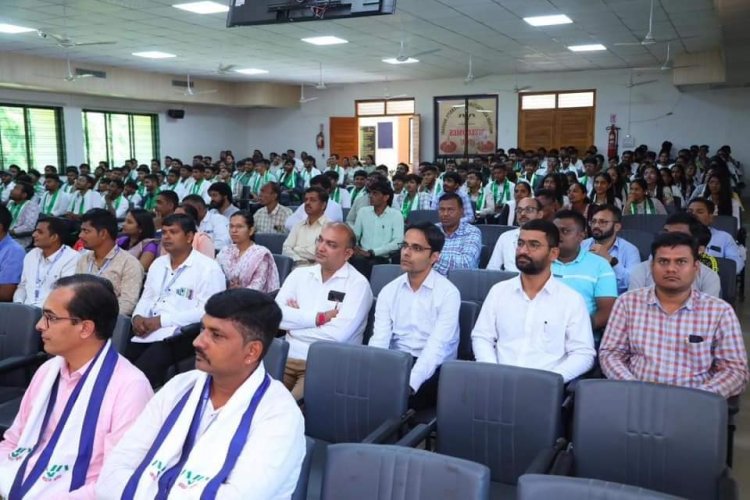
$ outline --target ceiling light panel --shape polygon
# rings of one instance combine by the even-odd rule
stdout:
[[[270,71],[261,69],[253,68],[245,68],[241,69],[236,69],[234,70],[235,72],[247,75],[254,75],[265,74],[270,73],[268,72]]]
[[[568,46],[568,49],[574,52],[602,51],[607,50],[605,46],[601,44],[586,44],[584,45],[578,45]]]
[[[201,14],[206,14],[225,13],[229,11],[229,7],[212,1],[197,1],[199,2],[194,2],[178,4],[173,4],[172,7],[194,13]]]
[[[0,23],[0,33],[7,34],[17,34],[35,31],[35,29],[10,24],[6,24]]]
[[[164,52],[158,51],[145,51],[141,52],[133,52],[132,55],[139,57],[153,59],[163,59],[176,57],[176,55]]]
[[[530,25],[536,27],[569,24],[573,22],[568,16],[564,15],[549,15],[545,16],[524,17],[523,20]]]
[[[344,39],[334,36],[319,36],[315,37],[304,38],[300,40],[304,42],[315,45],[323,46],[330,45],[346,44],[348,41]]]
[[[419,60],[415,58],[410,57],[404,60],[399,60],[396,58],[388,58],[382,59],[382,62],[395,65],[404,64],[410,64],[417,63],[420,61]]]

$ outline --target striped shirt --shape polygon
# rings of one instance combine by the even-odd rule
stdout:
[[[573,261],[566,263],[557,260],[552,263],[552,271],[555,277],[581,294],[585,300],[590,316],[597,311],[596,299],[606,297],[616,298],[618,296],[615,272],[605,259],[593,253],[581,248],[578,255]]]
[[[732,307],[724,301],[693,289],[691,296],[678,310],[670,314],[663,309],[655,293],[654,286],[625,293],[615,303],[599,351],[600,363],[604,374],[610,379],[646,381],[700,389],[716,393],[728,397],[742,393],[748,381],[747,357],[739,321]]]

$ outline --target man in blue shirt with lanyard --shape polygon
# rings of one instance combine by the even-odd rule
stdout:
[[[289,391],[266,373],[262,361],[279,328],[282,316],[281,310],[268,295],[249,289],[232,289],[213,295],[205,305],[201,332],[194,342],[196,353],[196,370],[174,377],[159,391],[115,449],[108,456],[97,483],[97,496],[103,498],[120,498],[127,500],[146,498],[220,498],[273,499],[290,498],[295,489],[305,452],[304,423],[302,415]]]
[[[0,204],[0,302],[8,302],[12,301],[15,290],[21,278],[25,253],[24,249],[8,234],[12,221],[12,216],[9,210],[4,206]]]

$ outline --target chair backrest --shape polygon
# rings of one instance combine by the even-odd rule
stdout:
[[[734,304],[736,297],[737,279],[736,262],[730,259],[717,257],[718,270],[721,286],[721,298],[731,304]]]
[[[406,411],[409,392],[409,376],[413,361],[408,353],[365,346],[320,341],[312,344],[309,350],[306,367],[304,393],[306,434],[314,438],[332,443],[343,442],[359,442],[385,421],[403,416]]]
[[[651,245],[655,237],[654,233],[636,229],[624,229],[619,232],[617,236],[636,246],[639,252],[641,261],[649,260]]]
[[[366,325],[363,334],[363,339],[362,344],[367,345],[369,341],[373,334],[374,328],[375,315],[376,305],[376,299],[377,298],[373,297],[372,304],[368,314]]]
[[[273,256],[279,275],[279,282],[282,286],[284,282],[293,269],[294,263],[293,259],[287,256],[282,255],[274,253]]]
[[[131,325],[131,318],[123,315],[119,315],[111,339],[112,343],[116,350],[123,355],[130,342],[132,336]]]
[[[307,498],[308,485],[312,460],[313,452],[315,445],[315,441],[305,435],[306,445],[306,453],[302,463],[297,485],[291,497],[291,500],[306,500]]]
[[[399,264],[379,264],[372,267],[372,271],[370,279],[370,283],[373,295],[375,298],[379,294],[383,287],[404,273]]]
[[[494,364],[463,361],[449,361],[442,364],[438,392],[437,417],[437,452],[485,464],[490,468],[492,481],[513,485],[540,452],[553,446],[562,433],[561,407],[563,394],[563,377],[552,372]]]
[[[263,362],[266,370],[270,376],[279,381],[283,380],[284,371],[288,355],[289,345],[286,340],[279,338],[274,338],[267,352],[264,357]]]
[[[485,244],[482,244],[480,249],[479,266],[480,269],[486,269],[491,255],[489,246]]]
[[[409,213],[406,222],[408,224],[413,224],[421,222],[430,222],[435,223],[439,222],[439,216],[437,210],[414,210]]]
[[[489,500],[490,481],[488,468],[480,464],[423,450],[397,446],[347,443],[329,446],[324,474],[321,500],[380,500],[384,498],[418,500]]]
[[[536,474],[527,474],[520,477],[518,484],[518,500],[547,500],[553,498],[557,500],[578,500],[582,499],[599,500],[680,500],[677,497],[638,487],[592,479]]]
[[[346,221],[346,219],[351,209],[352,208],[342,208],[342,215],[343,221]]]
[[[30,356],[42,350],[41,336],[36,329],[36,324],[41,316],[41,308],[15,303],[0,303],[0,360],[18,356]],[[2,376],[3,385],[25,386],[29,381],[23,372],[11,372]]]
[[[661,232],[668,215],[656,214],[646,215],[640,214],[642,215],[626,215],[622,217],[622,229],[635,229],[653,233],[657,233]]]
[[[713,219],[712,227],[729,233],[732,237],[736,239],[738,228],[737,218],[733,216],[723,215],[716,215]]]
[[[271,233],[256,233],[254,236],[254,240],[256,244],[266,247],[273,254],[282,255],[283,244],[287,237],[287,234]]]
[[[718,480],[725,469],[728,413],[726,400],[719,395],[702,390],[639,382],[604,380],[582,380],[577,384],[573,422],[573,445],[576,476],[623,483],[690,498],[716,498]]]
[[[477,224],[476,226],[480,231],[482,235],[482,244],[487,245],[491,252],[494,249],[495,245],[501,234],[507,231],[515,229],[515,227],[513,226],[490,224]]]
[[[448,279],[460,290],[461,299],[475,302],[481,305],[492,287],[497,283],[514,277],[519,273],[504,271],[480,269],[455,269],[448,272]]]
[[[471,333],[480,311],[480,307],[477,303],[470,301],[462,301],[459,313],[459,329],[460,333],[457,359],[462,360],[473,361],[475,359],[472,346]]]

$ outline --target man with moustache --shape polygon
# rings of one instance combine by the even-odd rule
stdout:
[[[523,225],[517,242],[516,263],[520,276],[498,283],[492,287],[485,300],[471,336],[473,349],[477,361],[510,365],[545,370],[560,374],[566,383],[585,373],[593,366],[596,354],[588,310],[581,295],[554,277],[551,268],[559,253],[560,232],[553,222],[542,220],[533,220]]]
[[[513,272],[518,272],[516,265],[516,245],[521,231],[521,227],[502,233],[496,243],[494,249],[487,266],[487,269],[496,270],[503,270]],[[541,219],[543,215],[542,207],[540,202],[534,198],[528,197],[520,200],[515,210],[516,220],[520,226],[532,220]]]

